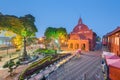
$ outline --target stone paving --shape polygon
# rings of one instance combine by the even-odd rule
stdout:
[[[48,76],[47,80],[104,80],[101,66],[101,57],[100,53],[103,53],[100,51],[96,51],[94,52],[90,52],[90,55],[89,53],[87,54],[81,55],[81,57],[79,58],[74,58],[59,68]]]

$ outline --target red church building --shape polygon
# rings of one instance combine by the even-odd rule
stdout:
[[[89,29],[87,25],[83,24],[82,19],[80,18],[77,25],[75,26],[73,30],[70,34],[70,37],[68,41],[68,49],[73,50],[82,49],[80,50],[88,51],[93,50],[95,46],[96,42],[96,33],[94,32],[90,29]]]

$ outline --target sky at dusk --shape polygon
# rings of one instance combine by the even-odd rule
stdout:
[[[120,0],[1,0],[0,3],[0,12],[4,14],[20,16],[23,16],[27,14],[31,14],[35,17],[36,21],[35,24],[37,27],[38,28],[37,37],[40,37],[44,35],[44,32],[47,27],[65,27],[68,33],[70,33],[77,24],[80,17],[82,18],[84,24],[85,24],[91,29],[95,32],[98,34],[96,35],[102,36],[108,32],[112,31],[114,29],[118,26],[120,26]]]

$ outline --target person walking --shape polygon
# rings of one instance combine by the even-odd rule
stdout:
[[[81,49],[78,49],[75,54],[79,59],[81,53]]]

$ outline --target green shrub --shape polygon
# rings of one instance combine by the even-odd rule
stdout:
[[[41,48],[38,49],[34,52],[38,53],[51,54],[55,54],[56,52],[56,50],[48,49],[39,49]]]
[[[8,68],[10,70],[7,72],[10,72],[10,76],[12,76],[12,74],[15,64],[13,60],[11,60],[7,62],[3,65],[3,68]]]
[[[35,68],[36,68],[36,67],[41,65],[47,61],[48,61],[53,57],[50,56],[48,56],[44,58],[43,59],[33,63],[27,68],[23,71],[19,77],[19,80],[24,80],[24,77],[26,72]]]
[[[55,54],[57,55],[47,56],[44,58],[40,60],[35,62],[30,65],[20,74],[19,79],[20,80],[25,80],[23,79],[27,77],[27,79],[29,75],[30,77],[30,75],[35,73],[39,73],[40,70],[43,69],[47,66],[51,64],[52,64],[60,59],[65,57],[67,54]]]
[[[29,70],[39,65],[40,65],[46,61],[51,59],[51,56],[48,56],[44,58],[43,59],[33,63],[28,67],[28,71]]]

